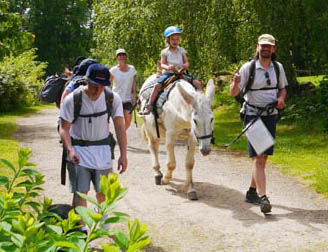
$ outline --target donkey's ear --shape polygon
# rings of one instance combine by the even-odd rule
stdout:
[[[183,98],[187,103],[192,105],[194,108],[196,105],[196,101],[194,97],[186,91],[180,83],[178,83],[177,86],[178,89]]]
[[[206,87],[206,96],[209,103],[210,105],[212,102],[214,97],[215,91],[215,87],[214,80],[212,79],[210,79],[207,84]]]

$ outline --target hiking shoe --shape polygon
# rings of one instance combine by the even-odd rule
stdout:
[[[260,200],[260,206],[261,212],[265,214],[271,212],[272,207],[269,200],[266,195],[265,195],[261,197]]]
[[[260,205],[261,201],[260,202],[260,198],[257,192],[256,191],[252,191],[248,190],[246,194],[246,200],[245,200],[246,202],[258,205]]]

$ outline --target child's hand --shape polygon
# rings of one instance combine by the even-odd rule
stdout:
[[[168,67],[168,70],[175,71],[176,71],[176,69],[174,65],[170,64]]]

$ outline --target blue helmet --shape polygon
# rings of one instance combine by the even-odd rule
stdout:
[[[166,28],[164,32],[164,37],[166,38],[174,34],[181,34],[182,32],[183,31],[179,28],[175,26],[171,26],[167,28]]]

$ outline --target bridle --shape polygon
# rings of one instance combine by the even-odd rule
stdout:
[[[198,136],[197,135],[195,131],[194,132],[195,136],[197,140],[200,140],[209,138],[213,138],[213,131],[209,134],[208,135]]]

